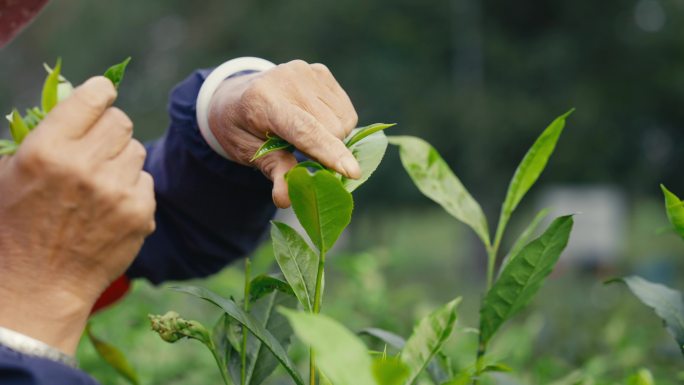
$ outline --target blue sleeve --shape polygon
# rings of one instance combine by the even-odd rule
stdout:
[[[219,271],[229,263],[253,251],[262,237],[275,211],[271,196],[271,183],[257,170],[228,161],[217,154],[208,146],[200,134],[195,115],[195,105],[199,89],[211,70],[198,70],[175,87],[171,94],[169,107],[170,125],[165,135],[156,141],[147,145],[148,154],[144,169],[154,177],[157,204],[155,232],[147,238],[137,258],[127,272],[129,278],[143,277],[156,284],[166,280],[177,280],[207,276]]]
[[[98,382],[84,372],[60,363],[43,358],[35,357],[22,354],[1,345],[0,346],[0,385],[17,385],[98,385]]]

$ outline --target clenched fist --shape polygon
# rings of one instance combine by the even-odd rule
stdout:
[[[269,135],[276,135],[286,140],[302,152],[326,166],[350,178],[360,178],[360,166],[341,140],[357,125],[357,114],[348,96],[338,83],[327,67],[321,64],[309,64],[299,59],[264,72],[228,79],[218,88],[212,99],[209,114],[209,125],[214,135],[232,160],[245,165],[251,165],[250,160]],[[290,152],[284,150],[271,153],[254,161],[254,165],[274,182],[273,199],[277,207],[286,207],[290,205],[286,184],[283,177],[286,172],[296,165],[296,159]]]
[[[137,254],[145,237],[154,230],[155,203],[152,177],[142,170],[146,152],[143,146],[132,138],[132,122],[122,111],[111,106],[116,97],[116,91],[111,82],[103,77],[95,77],[82,84],[66,99],[57,105],[25,140],[15,156],[0,158],[0,325],[36,338],[69,353],[74,351],[92,305],[107,286],[124,272]]]

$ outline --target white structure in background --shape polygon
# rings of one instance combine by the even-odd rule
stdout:
[[[546,224],[548,225],[553,217],[575,213],[575,223],[568,246],[561,258],[562,262],[571,264],[594,265],[608,265],[614,263],[621,254],[628,220],[626,200],[623,192],[616,188],[604,185],[593,185],[589,186],[555,186],[547,188],[540,194],[537,203],[537,210],[549,207],[551,211]]]

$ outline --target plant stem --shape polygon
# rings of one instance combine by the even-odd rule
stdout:
[[[479,342],[477,354],[476,367],[475,375],[473,379],[473,385],[478,385],[479,381],[479,377],[482,372],[484,364],[484,356],[486,352],[487,348],[487,343],[480,340]]]
[[[212,340],[211,343],[210,350],[218,366],[221,373],[222,378],[225,385],[233,385],[233,383],[228,376],[226,363],[222,360],[216,349],[216,347]]]
[[[503,235],[509,219],[510,215],[504,215],[503,210],[500,216],[495,235],[493,244],[487,246],[488,261],[487,262],[487,292],[493,284],[494,274],[494,269],[496,264],[497,256],[501,243]]]
[[[314,295],[313,313],[317,315],[320,311],[322,296],[322,283],[324,274],[325,258],[325,251],[320,251],[319,261],[316,279],[316,283]],[[316,376],[315,353],[311,347],[310,352],[310,360],[309,364],[310,378],[310,385],[316,385]]]
[[[242,325],[242,333],[241,360],[241,385],[246,385],[246,381],[247,349],[247,340],[249,331],[247,330],[246,326]],[[245,258],[245,275],[244,298],[243,302],[245,314],[249,312],[250,305],[250,301],[249,296],[250,296],[251,270],[251,262],[249,258]]]

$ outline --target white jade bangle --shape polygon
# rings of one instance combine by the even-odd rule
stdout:
[[[213,95],[221,83],[227,78],[237,73],[244,71],[265,71],[274,67],[275,64],[267,60],[255,57],[240,57],[226,62],[214,69],[206,79],[200,89],[196,104],[196,115],[199,128],[201,134],[209,146],[217,153],[226,159],[230,159],[228,155],[216,138],[210,128],[208,116],[211,99]]]

